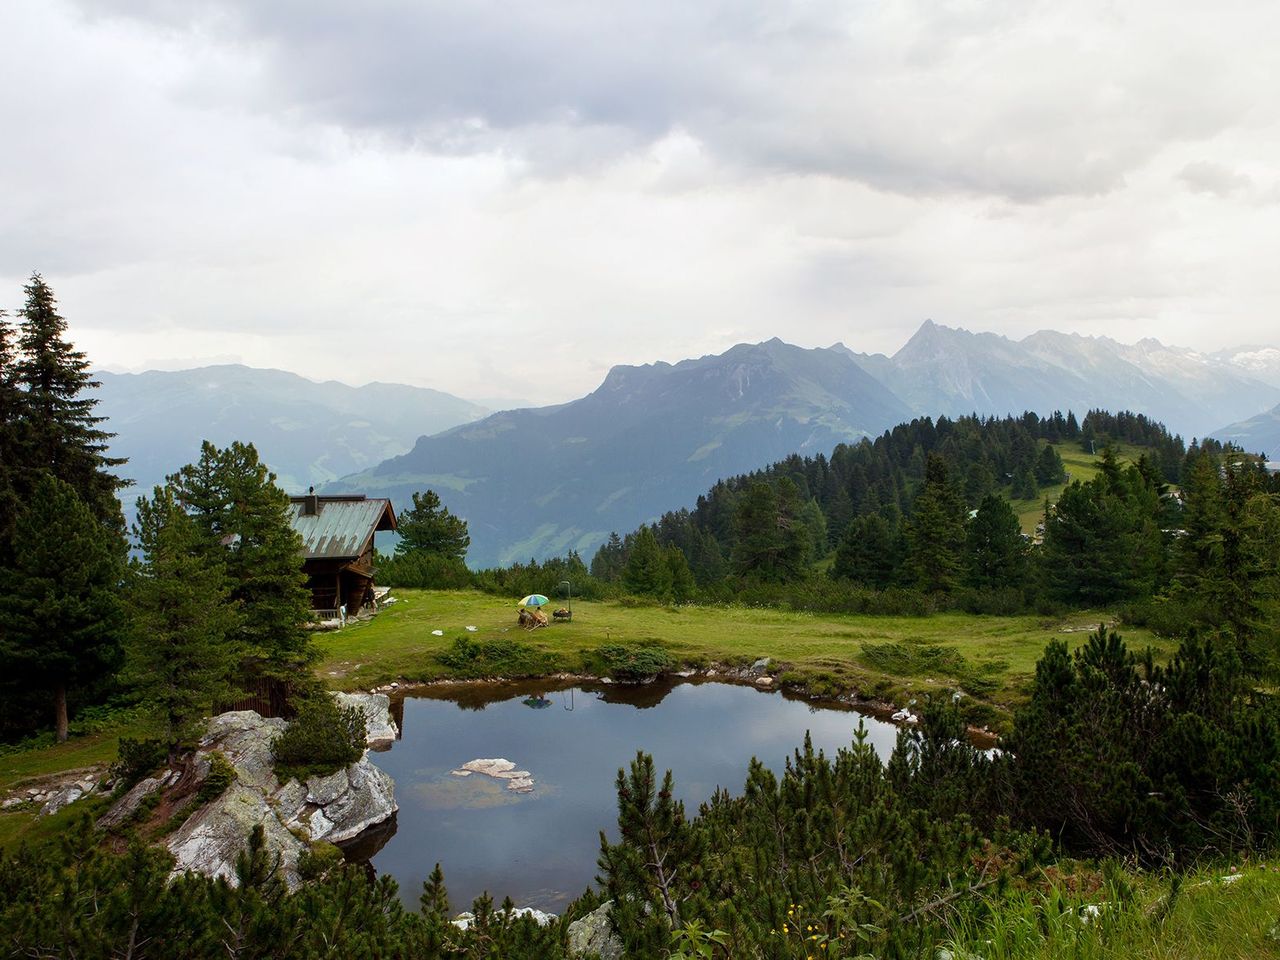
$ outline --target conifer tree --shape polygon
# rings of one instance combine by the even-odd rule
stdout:
[[[637,595],[665,598],[672,592],[672,570],[665,553],[659,545],[651,527],[645,526],[639,529],[635,535],[622,577],[622,583],[629,592]]]
[[[25,497],[38,482],[37,475],[45,470],[69,484],[100,521],[122,535],[123,521],[116,493],[125,483],[109,471],[125,462],[107,455],[107,442],[112,435],[98,427],[103,419],[93,413],[97,400],[85,393],[101,384],[90,379],[88,359],[65,339],[66,322],[58,312],[53,293],[40,275],[34,273],[25,288],[26,303],[19,313],[21,320],[18,355],[14,368],[18,385],[23,391],[19,455],[16,460],[18,496]]]
[[[799,517],[801,507],[798,490],[792,481],[783,477],[775,485],[763,480],[752,481],[739,503],[735,520],[736,541],[733,552],[733,561],[737,573],[767,582],[786,582],[803,577],[809,561],[812,538]]]
[[[11,563],[0,572],[5,587],[0,596],[0,658],[8,678],[49,693],[58,742],[66,741],[68,730],[68,689],[80,679],[100,677],[114,667],[118,659],[123,613],[118,593],[122,571],[117,535],[103,525],[70,485],[46,473],[41,477],[15,521]]]
[[[1053,444],[1046,444],[1036,462],[1034,476],[1035,482],[1041,486],[1051,486],[1065,482],[1065,468],[1061,457]]]
[[[591,576],[599,580],[610,582],[617,582],[621,577],[626,560],[626,554],[622,540],[616,531],[610,533],[607,541],[599,547],[591,562]]]
[[[967,579],[970,585],[983,589],[995,589],[1004,587],[1022,588],[1028,571],[1028,549],[1017,516],[1007,501],[995,495],[988,495],[982,502],[975,517],[968,525],[966,533],[966,557]]]
[[[135,533],[144,557],[136,566],[129,593],[134,622],[126,646],[126,676],[161,723],[163,740],[173,760],[179,746],[195,732],[198,722],[232,694],[232,680],[240,660],[236,629],[240,621],[230,600],[230,585],[223,556],[207,550],[197,526],[176,501],[172,489],[156,487],[152,499],[138,498]]]
[[[696,589],[696,582],[684,552],[674,544],[667,547],[664,552],[665,558],[671,577],[671,597],[675,603],[684,603],[692,599]]]
[[[200,532],[206,555],[225,564],[230,584],[230,596],[239,613],[238,642],[245,659],[243,666],[247,674],[288,681],[310,680],[305,669],[317,655],[305,625],[311,618],[311,600],[301,562],[301,542],[290,521],[290,500],[275,484],[275,477],[259,460],[255,447],[237,442],[222,450],[205,441],[199,460],[167,478],[175,499],[185,507]]]
[[[847,579],[877,589],[884,589],[894,583],[898,558],[893,530],[881,514],[870,514],[856,519],[849,524],[838,548],[831,572],[832,578]]]
[[[416,551],[441,555],[460,561],[464,560],[470,541],[466,520],[459,518],[442,506],[439,496],[431,489],[423,493],[415,492],[412,496],[412,507],[402,513],[398,519],[397,530],[400,540],[396,547],[396,554],[401,555]]]
[[[924,487],[916,498],[907,531],[909,552],[908,562],[919,588],[931,592],[946,592],[956,587],[961,571],[965,532],[965,511],[963,501],[955,489],[946,462],[937,454],[930,454],[926,464]]]
[[[15,332],[4,310],[0,310],[0,566],[8,559],[8,547],[19,505],[17,474],[20,454],[20,432],[24,419],[25,394],[19,389],[17,378]]]

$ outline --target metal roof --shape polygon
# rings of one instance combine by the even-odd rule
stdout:
[[[340,559],[357,557],[376,530],[395,530],[395,517],[389,500],[384,498],[366,498],[362,496],[326,497],[318,495],[315,515],[304,514],[307,497],[291,497],[291,523],[302,539],[305,559]]]

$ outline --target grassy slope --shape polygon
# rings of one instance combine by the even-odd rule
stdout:
[[[995,912],[987,923],[973,924],[959,920],[955,927],[955,941],[950,945],[953,957],[989,960],[1057,960],[1064,957],[1086,960],[1242,960],[1249,958],[1280,958],[1280,868],[1259,864],[1245,864],[1234,879],[1222,868],[1204,869],[1185,875],[1171,910],[1167,908],[1169,889],[1166,877],[1150,873],[1126,873],[1123,880],[1134,887],[1126,903],[1118,906],[1112,890],[1103,889],[1078,898],[1064,892],[1059,900],[1015,892],[990,902]],[[1100,917],[1082,924],[1079,907],[1087,903],[1103,903]]]
[[[1099,471],[1098,465],[1101,460],[1101,447],[1096,455],[1083,452],[1077,441],[1067,441],[1055,445],[1063,461],[1070,479],[1086,482],[1096,476]],[[1055,503],[1067,485],[1061,484],[1041,488],[1036,499],[1010,499],[1011,504],[1020,521],[1023,532],[1034,535],[1036,525],[1043,519],[1045,498]],[[1144,448],[1118,443],[1112,443],[1120,463],[1136,461]]]
[[[737,607],[692,607],[632,606],[617,602],[574,602],[575,620],[529,633],[517,627],[514,600],[465,591],[395,591],[402,601],[385,610],[375,619],[317,639],[324,656],[318,671],[330,686],[346,689],[366,688],[396,679],[415,681],[438,679],[448,672],[434,657],[459,637],[520,639],[555,655],[563,670],[581,670],[585,653],[607,643],[662,644],[688,664],[745,663],[766,656],[811,677],[827,673],[826,683],[892,700],[938,688],[962,685],[965,677],[987,677],[991,702],[1006,706],[1017,701],[1048,639],[1061,635],[1079,643],[1104,614],[1075,613],[1065,621],[1034,616],[988,617],[949,612],[924,618],[805,614]],[[1131,629],[1125,635],[1135,647],[1153,643],[1162,654],[1166,649],[1145,630]],[[952,655],[939,657],[933,646]]]

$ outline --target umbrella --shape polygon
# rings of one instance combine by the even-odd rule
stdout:
[[[550,602],[546,596],[538,594],[533,594],[525,597],[519,601],[518,606],[528,606],[539,607]]]

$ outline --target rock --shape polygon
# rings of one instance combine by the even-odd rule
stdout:
[[[766,657],[756,660],[752,665],[751,670],[754,672],[760,672],[768,669],[771,663],[771,659]]]
[[[310,821],[310,840],[321,839],[336,843],[352,839],[370,827],[390,817],[399,808],[394,799],[394,782],[391,777],[368,761],[367,757],[325,778],[309,778],[307,804],[319,807],[312,815]]]
[[[335,693],[335,699],[341,707],[359,707],[365,715],[367,733],[366,740],[369,747],[374,748],[390,746],[399,736],[399,730],[390,714],[390,699],[386,694]]]
[[[612,929],[610,913],[613,901],[607,901],[594,911],[568,925],[568,956],[572,958],[592,956],[604,960],[620,960],[623,956],[623,944]]]
[[[756,678],[754,682],[758,686],[763,688],[772,687],[774,682],[772,677],[765,675]]]
[[[525,916],[531,916],[538,925],[545,926],[558,920],[557,915],[543,912],[533,908],[526,907],[522,908],[514,908],[505,914],[514,918]],[[462,930],[467,930],[475,918],[472,912],[462,912],[450,923]],[[494,915],[503,915],[503,911],[497,910]]]
[[[46,801],[39,812],[39,816],[48,816],[56,813],[85,795],[85,791],[77,784],[72,784],[54,792]]]
[[[361,759],[327,776],[280,784],[272,765],[272,743],[288,724],[279,718],[264,718],[252,711],[234,711],[211,719],[196,756],[195,769],[208,771],[211,753],[220,751],[235,771],[235,782],[218,798],[193,813],[166,844],[176,860],[174,874],[190,870],[235,883],[234,864],[255,824],[263,824],[268,854],[281,857],[281,873],[291,889],[299,885],[297,859],[310,842],[322,839],[335,843],[355,838],[365,830],[392,817],[398,808],[394,798],[394,780],[371,762],[367,751]],[[371,703],[385,714],[388,698],[366,697],[360,705]]]
[[[146,798],[167,784],[170,771],[166,772],[160,776],[141,780],[127,792],[104,814],[97,821],[98,828],[108,830],[120,826],[132,818]]]
[[[29,802],[27,797],[10,797],[0,803],[0,810],[9,810],[25,804]]]
[[[508,790],[523,793],[531,792],[535,784],[530,771],[516,770],[514,762],[501,758],[468,760],[461,768],[450,771],[453,776],[465,777],[475,773],[506,781]]]
[[[255,825],[261,824],[264,828],[266,848],[270,855],[280,855],[282,877],[290,890],[296,889],[301,883],[297,870],[297,860],[307,845],[287,829],[271,809],[261,791],[239,782],[233,784],[219,797],[193,814],[168,840],[167,847],[176,860],[172,875],[193,871],[212,878],[222,877],[236,886],[235,863]]]

